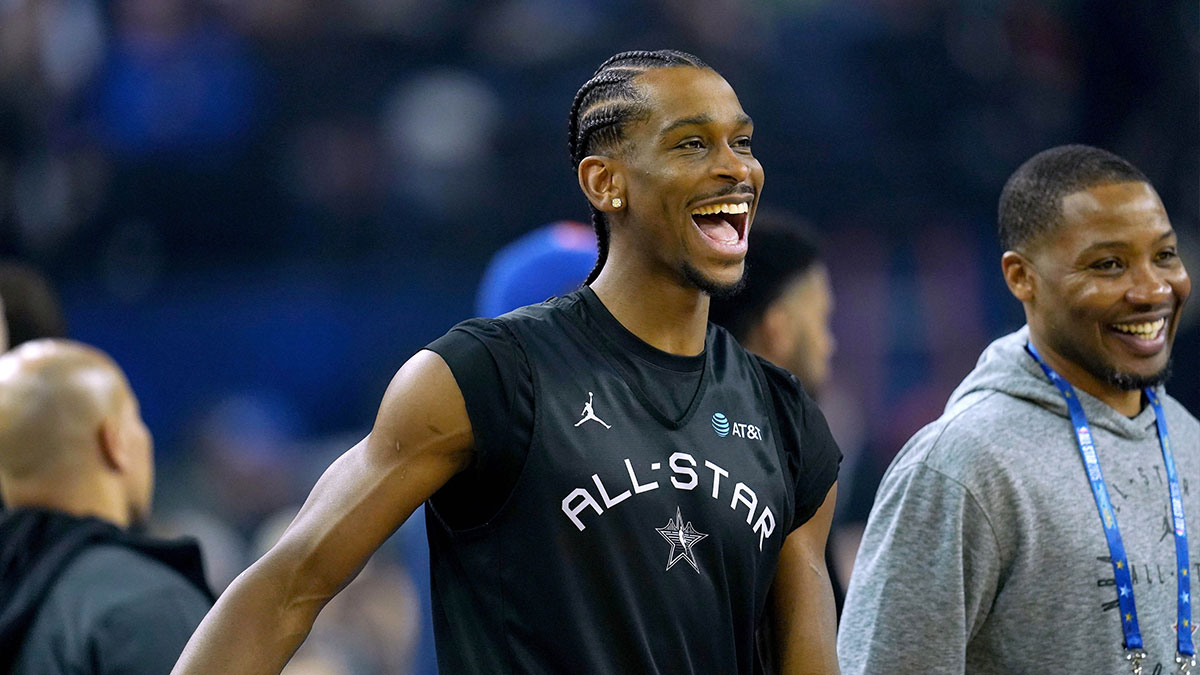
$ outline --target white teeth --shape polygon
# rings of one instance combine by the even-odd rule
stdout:
[[[749,203],[722,203],[697,208],[692,211],[692,215],[711,215],[719,213],[734,214],[739,214],[748,212]]]
[[[1121,332],[1134,335],[1143,339],[1150,339],[1158,335],[1165,324],[1165,319],[1159,319],[1152,322],[1146,322],[1126,324],[1113,324],[1112,327]]]

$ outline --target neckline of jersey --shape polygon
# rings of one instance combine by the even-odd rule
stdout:
[[[667,429],[676,430],[681,429],[691,420],[698,410],[707,390],[710,369],[707,365],[708,343],[713,334],[710,324],[706,337],[706,348],[701,354],[691,357],[670,354],[654,348],[635,336],[616,320],[589,287],[584,287],[578,293],[581,311],[574,314],[578,325],[586,331],[590,328],[596,331],[591,337],[603,355],[619,374],[631,392],[647,412]],[[650,398],[630,371],[630,357],[659,364],[666,368],[686,373],[695,372],[693,364],[698,364],[698,381],[691,402],[677,419],[669,416]],[[611,350],[617,350],[625,353],[625,359],[618,358]]]
[[[580,291],[580,296],[588,313],[605,332],[607,336],[632,355],[653,365],[662,368],[683,373],[695,373],[703,370],[706,362],[708,337],[706,333],[705,348],[700,354],[689,356],[673,354],[656,348],[639,338],[616,319],[589,286],[584,286]]]

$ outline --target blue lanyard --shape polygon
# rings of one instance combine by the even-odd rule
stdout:
[[[1045,363],[1030,341],[1025,347],[1065,399],[1106,537],[1113,566],[1125,640],[1125,648],[1139,654],[1130,657],[1135,661],[1135,672],[1141,669],[1136,664],[1144,655],[1128,562],[1115,515],[1097,457],[1085,414],[1072,386]],[[1144,392],[1155,412],[1158,434],[1168,480],[1175,539],[1177,564],[1177,661],[1182,665],[1181,656],[1191,657],[1195,652],[1192,641],[1191,627],[1189,557],[1183,506],[1164,413],[1160,400],[1152,388],[1146,387]]]

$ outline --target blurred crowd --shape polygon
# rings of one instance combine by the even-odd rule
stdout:
[[[574,92],[605,57],[621,49],[670,47],[696,53],[727,77],[756,121],[755,151],[768,171],[764,204],[804,215],[820,234],[836,297],[834,372],[822,406],[846,455],[841,478],[842,520],[865,521],[878,475],[910,435],[933,418],[986,343],[1023,320],[999,275],[994,213],[1002,181],[1025,158],[1057,143],[1082,142],[1110,149],[1137,164],[1159,189],[1194,274],[1200,269],[1200,12],[1192,0],[1135,3],[1112,0],[704,0],[0,0],[0,255],[40,267],[60,292],[69,336],[101,346],[126,368],[158,443],[160,529],[202,537],[213,584],[219,590],[273,540],[325,466],[366,432],[387,381],[411,353],[475,311],[472,304],[484,263],[502,244],[548,221],[588,219],[566,153],[566,117]],[[337,598],[292,670],[316,673],[428,672],[433,669],[421,517],[405,526],[357,582],[362,589]],[[1194,302],[1180,330],[1172,394],[1200,413],[1200,327]]]

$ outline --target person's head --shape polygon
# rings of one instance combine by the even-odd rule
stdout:
[[[27,342],[0,356],[0,496],[8,507],[41,507],[100,517],[123,526],[138,524],[148,518],[153,484],[152,439],[140,416],[138,403],[123,372],[108,356],[96,349],[72,341],[47,339]]]
[[[1067,145],[1041,152],[1023,164],[1008,180],[1001,194],[998,217],[1000,241],[1005,250],[1001,266],[1010,291],[1023,303],[1032,338],[1048,362],[1068,380],[1090,392],[1131,392],[1162,381],[1167,375],[1171,348],[1181,311],[1192,285],[1177,250],[1177,238],[1159,197],[1145,176],[1127,161],[1107,151],[1083,145]]]
[[[714,300],[710,306],[710,321],[725,327],[748,349],[787,369],[797,376],[808,391],[818,393],[828,379],[831,359],[836,345],[830,323],[833,306],[833,296],[828,273],[815,242],[800,223],[781,215],[771,216],[763,213],[756,224],[754,246],[746,253],[746,285],[736,296]]]
[[[66,336],[66,325],[56,293],[47,279],[34,268],[22,263],[10,261],[0,261],[0,297],[3,301],[0,311],[7,324],[8,343],[10,348],[31,340],[42,338],[58,338]]]
[[[587,282],[593,282],[604,270],[612,251],[627,271],[659,275],[717,296],[736,290],[742,277],[747,235],[763,182],[763,169],[750,150],[753,126],[727,81],[697,58],[681,52],[665,50],[625,52],[608,59],[576,94],[569,119],[570,154],[581,187],[591,206],[600,255]]]
[[[545,301],[549,298],[573,291],[582,285],[594,263],[597,253],[596,243],[590,228],[580,223],[569,221],[560,221],[539,228],[522,236],[506,245],[493,256],[485,271],[477,294],[476,312],[479,316],[495,317],[522,306]]]

